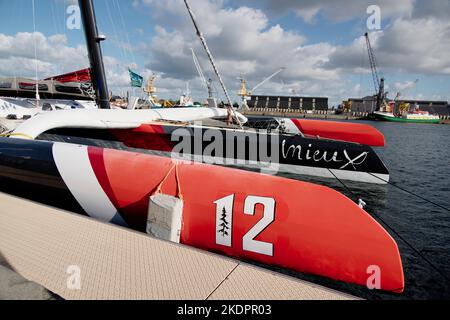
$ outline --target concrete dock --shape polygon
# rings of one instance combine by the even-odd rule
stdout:
[[[0,259],[3,265],[0,270],[0,299],[49,299],[53,297],[52,293],[64,299],[131,299],[218,300],[223,299],[244,300],[316,300],[325,299],[340,300],[355,299],[355,297],[300,280],[275,273],[224,257],[176,244],[165,242],[131,230],[99,222],[91,219],[0,193]]]

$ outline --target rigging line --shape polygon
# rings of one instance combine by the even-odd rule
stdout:
[[[36,97],[36,104],[38,107],[39,99],[39,88],[38,69],[37,50],[37,43],[36,36],[37,38],[36,29],[36,19],[35,4],[35,0],[32,0],[32,11],[33,31],[34,48],[35,64],[35,69],[36,85],[35,83],[36,89],[36,93],[35,91]]]
[[[133,61],[131,62],[136,63],[136,61],[129,37],[128,31],[122,12],[120,5],[120,1],[119,0],[115,0],[114,3],[116,5],[119,12],[119,16],[121,20],[122,26],[124,30],[125,36],[127,43],[128,47],[127,49],[129,52]]]
[[[374,216],[392,232],[414,252],[422,259],[426,262],[439,274],[445,279],[450,282],[450,278],[449,278],[430,260],[421,252],[417,249],[407,240],[401,235],[382,218],[377,214],[374,212],[370,213]],[[353,197],[357,198],[357,197],[356,193],[352,190],[340,179],[333,173],[331,169],[327,169],[353,196]]]
[[[401,187],[389,181],[383,179],[371,173],[368,173],[371,175],[385,183],[390,185],[404,192],[419,198],[424,201],[434,205],[446,211],[450,211],[450,209],[436,203],[412,192]],[[379,154],[379,156],[384,163],[387,163],[384,158],[383,155]]]
[[[66,21],[64,17],[66,16],[67,0],[64,0],[63,5],[63,21],[62,19],[63,25],[63,29],[64,35],[67,39],[66,25]]]
[[[54,29],[57,34],[59,33],[59,29],[58,27],[56,15],[55,13],[54,2],[51,2],[51,13],[53,25]],[[56,73],[58,74],[62,73],[62,69],[63,69],[57,62],[56,67]]]
[[[425,198],[421,196],[403,188],[393,183],[383,179],[371,173],[367,173],[386,183],[404,192],[414,196],[424,201],[442,209],[450,212],[450,209],[443,206]]]
[[[56,20],[55,13],[54,4],[52,1],[50,7],[51,9],[51,13],[52,19],[54,30],[55,30],[57,34],[58,32],[58,30]]]
[[[353,197],[358,198],[357,194],[346,185],[342,180],[338,178],[334,172],[329,168],[327,168],[327,169],[341,185],[350,193]]]
[[[417,249],[408,241],[402,236],[392,227],[383,219],[377,214],[372,212],[373,215],[389,229],[401,240],[421,258],[426,262],[439,274],[445,279],[450,282],[450,278],[445,275],[439,268],[420,251]]]
[[[124,60],[128,60],[127,58],[127,54],[124,49],[123,46],[120,45],[120,43],[117,31],[112,17],[111,9],[109,4],[109,0],[104,0],[105,4],[106,4],[107,12],[110,22],[112,26],[113,31],[116,42],[118,42],[118,46],[120,50],[122,57]]]

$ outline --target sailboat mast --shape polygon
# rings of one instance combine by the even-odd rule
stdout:
[[[93,2],[92,0],[79,0],[79,4],[83,22],[84,29],[92,74],[92,81],[96,94],[96,100],[100,109],[110,109],[109,96],[104,66],[102,56],[102,52],[100,42],[106,39],[103,37],[99,36],[97,26]]]
[[[35,87],[35,92],[36,108],[39,108],[40,99],[39,90],[38,68],[37,49],[37,45],[36,36],[37,38],[36,29],[36,15],[35,2],[36,1],[32,0],[32,9],[33,29],[34,50],[35,64],[35,80],[36,78]]]
[[[226,97],[229,104],[229,108],[232,112],[235,119],[242,129],[242,125],[236,114],[236,113],[233,108],[232,102],[222,78],[214,61],[212,55],[206,42],[206,40],[201,32],[195,19],[194,13],[193,12],[189,5],[188,0],[184,0],[185,4],[194,26],[196,30],[197,35],[200,39],[203,46],[211,63],[211,64],[216,75],[224,92]]]

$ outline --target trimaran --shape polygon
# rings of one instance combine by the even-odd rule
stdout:
[[[337,191],[310,183],[240,170],[188,161],[174,161],[169,158],[149,155],[136,150],[132,152],[94,146],[82,143],[76,144],[61,142],[32,140],[51,130],[80,130],[92,140],[91,133],[127,137],[114,139],[121,142],[131,139],[132,144],[157,140],[154,133],[162,131],[155,120],[192,120],[223,115],[226,110],[205,108],[158,110],[110,110],[100,45],[92,0],[79,0],[88,47],[97,100],[100,110],[70,110],[37,115],[28,120],[7,138],[0,138],[0,190],[6,192],[141,231],[145,231],[150,197],[159,188],[165,195],[179,195],[183,202],[183,209],[180,218],[180,243],[234,257],[366,286],[370,276],[369,271],[373,265],[381,270],[380,289],[398,293],[404,290],[404,278],[401,259],[396,241],[364,209]],[[349,167],[355,166],[361,158],[355,160],[352,153]],[[369,146],[354,144],[354,148],[365,148]],[[345,143],[323,140],[331,144]],[[162,129],[168,130],[165,123]],[[316,138],[315,143],[322,141]]]
[[[385,142],[383,135],[370,125],[297,119],[246,118],[232,108],[195,108],[187,109],[179,108],[144,110],[109,110],[109,97],[106,86],[98,86],[103,81],[95,80],[97,87],[99,110],[77,110],[61,113],[41,113],[14,129],[13,135],[32,139],[74,142],[102,147],[106,146],[118,149],[154,153],[216,164],[235,165],[242,167],[270,167],[282,172],[379,184],[386,184],[389,180],[389,172],[372,147],[383,147]],[[232,105],[226,88],[205,39],[200,31],[189,4],[185,3],[199,37],[228,100],[228,106]],[[96,46],[101,39],[97,36],[92,40],[88,40],[88,46],[93,52],[90,56],[92,67],[92,77],[97,80],[102,71],[99,62],[101,58],[101,50]],[[191,122],[208,118],[226,118],[230,110],[239,126],[232,129],[224,125],[220,128],[208,126],[205,122],[199,126]],[[270,156],[260,148],[266,144],[270,147]],[[204,138],[213,131],[215,142]],[[235,144],[245,151],[240,153],[235,150]],[[182,139],[186,147],[179,147]]]

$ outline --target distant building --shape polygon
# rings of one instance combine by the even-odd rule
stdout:
[[[375,111],[376,107],[376,97],[372,96],[368,96],[360,99],[357,99],[353,98],[347,100],[351,103],[351,111],[354,112],[371,113]]]
[[[450,104],[446,101],[440,101],[418,100],[399,100],[398,103],[403,103],[401,102],[409,103],[412,112],[416,106],[419,106],[420,110],[429,112],[436,115],[443,116],[450,116]],[[351,104],[351,112],[365,112],[370,113],[375,111],[376,105],[376,97],[372,96],[368,96],[363,98],[359,99],[352,98],[348,100]]]
[[[288,96],[271,96],[253,95],[247,103],[250,108],[258,108],[281,109],[311,110],[328,110],[328,97],[310,97]]]
[[[433,114],[441,116],[450,116],[450,106],[447,101],[426,101],[406,100],[399,100],[402,102],[409,103],[412,111],[417,104],[421,110],[430,112],[430,114]]]

